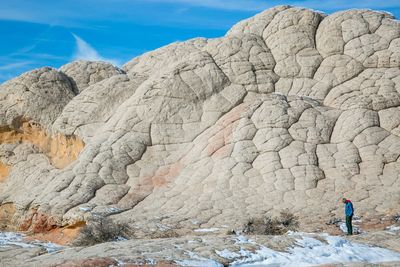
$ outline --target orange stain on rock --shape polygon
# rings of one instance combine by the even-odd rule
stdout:
[[[53,218],[43,213],[38,212],[36,209],[30,209],[27,215],[23,218],[15,216],[16,210],[14,203],[7,203],[0,206],[0,229],[6,229],[10,231],[19,231],[31,233],[32,234],[26,238],[32,240],[38,240],[56,243],[62,245],[67,245],[77,238],[81,230],[87,223],[83,221],[80,221],[72,225],[68,225],[63,227],[58,226]]]
[[[6,179],[8,175],[10,170],[10,166],[5,164],[1,162],[0,163],[0,182],[4,182]]]
[[[84,142],[75,136],[66,136],[62,135],[50,136],[39,124],[27,119],[20,119],[20,121],[15,129],[10,127],[2,127],[0,130],[0,144],[9,143],[16,143],[27,142],[32,144],[39,148],[44,153],[48,156],[52,164],[56,167],[62,169],[77,159],[78,155],[84,149]]]
[[[38,233],[50,231],[51,230],[57,228],[57,224],[52,217],[50,217],[46,214],[39,212],[38,212],[36,208],[31,208],[21,219],[18,228],[19,231],[29,231],[34,233]]]
[[[78,236],[81,230],[86,224],[85,222],[81,221],[82,222],[77,222],[76,224],[63,227],[55,228],[48,231],[40,232],[41,233],[36,233],[28,237],[28,239],[34,240],[38,240],[55,243],[61,245],[68,245],[72,243]]]

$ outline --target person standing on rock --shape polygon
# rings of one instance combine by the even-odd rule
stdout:
[[[352,223],[352,219],[354,212],[354,210],[353,205],[351,201],[345,198],[342,198],[342,201],[345,205],[345,211],[346,221],[347,233],[348,235],[352,235],[353,234]]]

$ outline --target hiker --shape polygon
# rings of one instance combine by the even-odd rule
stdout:
[[[342,201],[345,205],[346,226],[347,228],[347,235],[351,235],[353,234],[352,223],[352,219],[354,212],[354,210],[353,205],[351,201],[345,198],[343,198]]]

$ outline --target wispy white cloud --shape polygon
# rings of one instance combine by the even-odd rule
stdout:
[[[351,8],[369,8],[373,9],[386,8],[400,8],[400,1],[396,0],[387,0],[383,1],[369,0],[355,0],[351,1],[345,0],[325,1],[317,0],[288,0],[284,1],[278,0],[145,0],[146,2],[178,4],[201,7],[225,10],[257,11],[261,11],[276,5],[289,5],[302,6],[327,10],[333,10]],[[124,3],[124,0],[120,1]]]
[[[76,49],[74,57],[74,59],[80,59],[87,60],[100,61],[104,60],[98,53],[94,48],[81,38],[75,34],[72,34],[75,39],[76,43]]]
[[[73,60],[80,60],[99,61],[103,61],[112,63],[114,65],[119,66],[120,62],[117,60],[113,59],[109,59],[101,56],[95,48],[94,48],[87,42],[80,37],[75,34],[72,34],[75,39],[76,44],[76,48],[75,52],[73,56]]]
[[[20,74],[32,68],[34,62],[29,60],[20,60],[22,61],[15,60],[11,60],[8,58],[0,57],[0,61],[5,62],[5,64],[1,65],[0,68],[0,84],[5,81],[15,77]]]
[[[5,71],[18,69],[23,67],[31,65],[33,63],[30,61],[24,61],[22,62],[16,62],[7,64],[0,66],[0,71]]]
[[[190,6],[195,6],[209,8],[225,10],[232,10],[253,11],[257,11],[265,9],[279,3],[283,1],[281,1],[245,0],[146,0],[149,2],[165,3],[174,4],[178,4]]]
[[[350,8],[366,8],[377,9],[400,8],[400,1],[398,0],[334,0],[329,1],[313,0],[210,0],[116,0],[112,1],[106,0],[88,0],[52,1],[48,0],[38,1],[12,0],[14,1],[3,1],[0,11],[0,19],[8,19],[44,23],[54,25],[78,25],[82,26],[88,21],[107,18],[123,20],[134,21],[137,16],[131,16],[143,12],[152,14],[149,5],[154,4],[154,9],[160,6],[173,5],[178,8],[193,7],[200,7],[223,10],[242,11],[251,11],[258,12],[273,6],[287,4],[292,5],[296,5],[325,10],[336,10]],[[87,12],[87,7],[91,8],[92,12]]]
[[[350,1],[346,0],[324,1],[318,0],[298,0],[296,1],[290,1],[289,4],[297,6],[302,6],[310,8],[326,10],[340,10],[353,8],[368,9],[379,9],[396,8],[400,8],[400,1],[396,0],[385,0],[381,1],[373,0],[354,0]]]

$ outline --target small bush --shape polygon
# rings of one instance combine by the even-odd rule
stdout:
[[[226,235],[235,235],[238,233],[233,229],[229,229],[228,231],[227,229]]]
[[[342,221],[343,223],[342,219],[338,218],[331,218],[330,220],[326,222],[326,225],[330,225],[339,226]]]
[[[117,223],[113,222],[110,218],[104,217],[96,217],[89,221],[86,226],[82,229],[78,238],[74,243],[74,245],[81,246],[88,246],[100,243],[118,240],[120,238],[127,238],[130,234],[130,228],[125,224]]]
[[[400,214],[397,214],[392,217],[392,221],[394,221],[396,223],[400,223]]]
[[[163,231],[158,231],[152,232],[148,234],[148,238],[152,239],[169,238],[174,238],[179,237],[179,234],[174,230],[171,229]]]
[[[278,220],[274,218],[275,219],[265,216],[261,218],[252,218],[246,223],[244,227],[243,232],[247,234],[253,234],[272,235],[279,235],[283,233],[283,228],[280,224]]]
[[[282,225],[288,230],[296,230],[299,226],[299,224],[298,217],[286,210],[280,213],[280,217],[279,220]]]
[[[287,211],[283,211],[278,218],[273,218],[266,216],[259,218],[253,218],[249,219],[247,223],[244,226],[242,231],[246,234],[250,234],[273,235],[280,235],[290,230],[296,230],[299,225],[298,218],[291,213]]]

